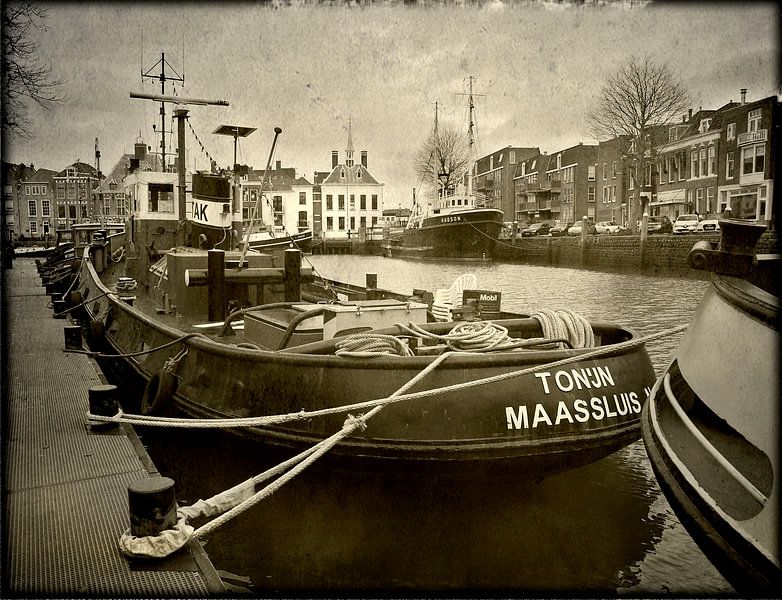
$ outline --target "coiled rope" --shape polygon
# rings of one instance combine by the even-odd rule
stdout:
[[[591,324],[582,316],[570,310],[562,309],[557,310],[541,309],[530,316],[541,323],[544,338],[563,338],[568,339],[574,348],[594,348],[595,339]],[[563,347],[560,343],[559,347]]]

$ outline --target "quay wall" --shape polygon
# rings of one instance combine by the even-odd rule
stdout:
[[[608,269],[637,269],[656,272],[679,272],[691,270],[686,258],[694,244],[702,239],[718,244],[721,236],[717,234],[649,235],[643,243],[640,235],[592,235],[583,240],[579,237],[547,237],[523,238],[500,240],[495,248],[495,260],[501,261],[581,268]],[[780,252],[776,232],[765,232],[756,247],[759,254]]]

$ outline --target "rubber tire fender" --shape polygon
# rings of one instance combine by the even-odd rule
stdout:
[[[166,369],[162,369],[160,372],[152,376],[146,386],[141,401],[141,410],[143,415],[161,415],[170,405],[174,394],[179,384],[180,378]]]

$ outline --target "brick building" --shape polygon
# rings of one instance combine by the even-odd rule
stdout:
[[[86,222],[96,219],[93,191],[100,183],[99,173],[95,168],[78,160],[53,176],[55,186],[55,200],[57,204],[58,218],[58,228],[64,227],[66,228],[75,223]],[[61,219],[59,215],[63,213],[59,206],[63,206],[65,216]]]
[[[514,147],[507,147],[480,158],[476,161],[471,172],[472,176],[472,189],[476,195],[476,205],[501,209],[504,214],[506,221],[510,221],[516,213],[516,193],[514,181],[517,163],[540,154],[540,149],[536,147]]]

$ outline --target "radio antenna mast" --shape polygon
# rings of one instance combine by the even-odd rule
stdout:
[[[142,82],[144,78],[156,79],[160,81],[161,87],[161,95],[165,96],[165,85],[167,81],[180,82],[184,85],[184,75],[180,76],[165,58],[165,53],[161,51],[161,57],[158,62],[145,72],[142,70]],[[164,173],[166,170],[166,152],[165,137],[166,133],[173,133],[166,131],[166,119],[165,102],[161,101],[160,105],[161,125],[161,141],[160,145],[161,149],[162,166]],[[160,73],[153,73],[151,72],[159,66],[160,68]],[[166,74],[166,66],[167,66],[173,74]]]

